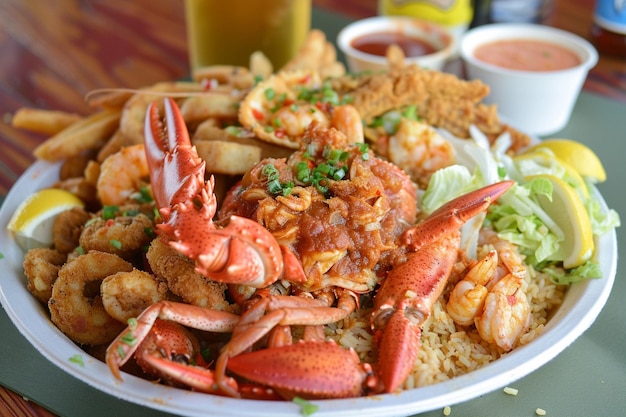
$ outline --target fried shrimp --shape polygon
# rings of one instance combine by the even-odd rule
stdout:
[[[158,238],[153,240],[146,255],[149,264],[156,277],[165,281],[170,291],[190,304],[213,309],[232,312],[237,309],[237,305],[231,305],[225,298],[227,288],[226,284],[210,281],[196,271],[194,263],[180,254],[174,249]]]
[[[90,221],[84,228],[80,236],[79,243],[85,252],[96,250],[115,254],[129,260],[143,251],[154,237],[153,231],[154,227],[154,222],[145,214],[141,213],[136,210],[125,210],[108,216],[104,214]],[[103,218],[104,215],[107,219]]]
[[[97,251],[93,251],[78,257],[61,268],[52,290],[52,295],[48,303],[52,321],[62,332],[75,342],[80,344],[97,345],[111,342],[126,325],[116,320],[108,314],[104,308],[100,291],[100,285],[103,279],[120,271],[132,271],[132,265],[116,255]]]
[[[47,303],[52,294],[52,287],[57,278],[59,271],[66,260],[66,255],[55,249],[43,248],[29,250],[25,255],[23,265],[25,274],[28,282],[27,288],[32,295],[38,300],[43,303]]]
[[[102,282],[100,289],[104,308],[110,316],[121,322],[126,323],[128,319],[136,317],[144,310],[151,305],[166,298],[167,292],[167,286],[162,282],[158,282],[155,277],[148,273],[134,268],[131,272],[119,272],[105,278]]]
[[[143,144],[139,144],[120,149],[122,150],[109,156],[102,162],[100,169],[100,174],[97,181],[97,193],[102,205],[119,205],[127,202],[130,197],[149,183],[148,177],[149,171],[147,163]]]
[[[76,207],[59,214],[55,221],[53,226],[54,248],[60,252],[66,254],[72,252],[79,244],[79,239],[85,224],[88,220],[92,218],[91,214],[83,208],[79,207]]]

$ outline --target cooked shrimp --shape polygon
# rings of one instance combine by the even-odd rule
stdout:
[[[104,308],[110,316],[121,322],[126,323],[128,319],[136,317],[144,310],[151,305],[166,298],[167,290],[167,286],[163,283],[158,282],[155,277],[148,273],[134,268],[131,272],[119,272],[105,278],[102,282],[100,289]]]
[[[498,237],[496,232],[492,229],[482,228],[479,237],[479,245],[490,245],[498,251],[499,265],[500,265],[496,274],[496,279],[498,279],[509,273],[511,273],[523,279],[527,278],[528,271],[517,248],[511,243]]]
[[[290,137],[298,137],[302,136],[309,124],[314,121],[318,122],[321,126],[329,126],[329,115],[315,106],[307,103],[297,105],[280,107],[273,115],[272,122],[276,129]]]
[[[388,150],[388,156],[390,160],[408,173],[413,180],[421,184],[426,182],[435,171],[456,163],[456,158],[453,146],[430,126],[426,124],[406,117],[402,117],[394,134],[389,137]]]
[[[474,318],[481,314],[488,291],[486,285],[494,278],[498,260],[498,252],[492,249],[485,257],[478,261],[472,266],[463,279],[457,283],[450,293],[447,305],[447,309],[448,313],[455,322],[464,326],[468,326],[474,323]]]
[[[130,263],[115,255],[97,251],[91,251],[64,265],[60,270],[52,290],[52,295],[48,303],[52,321],[62,332],[75,342],[80,344],[97,345],[111,342],[123,329],[126,325],[111,317],[104,308],[100,292],[100,285],[103,279],[120,271],[130,271],[134,268]]]
[[[93,219],[85,226],[78,241],[85,252],[94,250],[116,254],[126,259],[130,259],[143,251],[154,237],[154,222],[145,214],[134,211],[125,212],[117,212],[117,217],[105,219],[101,216]]]
[[[73,251],[79,244],[79,239],[84,226],[88,220],[92,218],[92,214],[80,207],[75,207],[59,214],[59,216],[55,219],[53,227],[54,245],[55,249],[62,253],[67,254]]]
[[[494,231],[486,230],[481,233],[481,244],[494,248],[482,259],[473,266],[462,280],[458,282],[451,292],[447,305],[448,314],[460,325],[470,325],[474,323],[481,337],[489,343],[494,343],[505,351],[511,350],[520,337],[528,328],[531,313],[527,297],[524,291],[524,282],[527,277],[527,271],[516,249],[510,242],[499,239]]]
[[[331,126],[336,128],[347,136],[349,143],[364,143],[364,132],[362,120],[360,115],[355,107],[350,105],[343,105],[332,108],[331,112],[332,114],[330,122]]]
[[[196,271],[194,263],[180,254],[168,244],[157,238],[152,241],[146,256],[151,269],[158,279],[164,280],[172,293],[182,298],[187,303],[203,307],[231,312],[237,309],[237,305],[231,305],[226,299],[227,285],[209,280]]]
[[[66,260],[66,255],[55,249],[43,248],[29,250],[25,255],[23,265],[25,274],[28,282],[27,288],[32,295],[38,300],[45,304],[50,298],[52,294],[52,287],[57,278],[59,271]]]
[[[494,284],[485,300],[483,313],[476,321],[476,327],[483,340],[497,345],[505,351],[511,351],[518,339],[528,328],[531,316],[527,298],[522,288],[523,279],[511,273],[502,278]]]
[[[141,187],[149,184],[149,169],[147,163],[143,144],[139,144],[123,148],[120,151],[109,156],[102,162],[100,169],[100,174],[97,181],[97,193],[102,205],[119,205],[125,203],[136,193],[141,190]]]

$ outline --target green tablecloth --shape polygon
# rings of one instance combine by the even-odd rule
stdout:
[[[607,305],[591,328],[556,358],[528,376],[510,385],[520,390],[517,396],[506,395],[500,389],[487,395],[452,407],[452,416],[514,417],[534,416],[536,407],[546,410],[548,416],[626,416],[626,353],[626,313],[624,308],[626,297],[626,282],[622,276],[626,267],[624,246],[618,246],[620,260],[615,284]],[[166,414],[115,399],[86,385],[52,365],[29,344],[8,319],[4,310],[0,308],[0,383],[64,416],[162,416]],[[583,142],[597,152],[606,167],[608,181],[598,186],[609,206],[619,212],[622,219],[626,218],[626,198],[625,194],[626,174],[626,105],[583,92],[577,103],[571,122],[565,129],[554,136],[571,138]],[[315,11],[313,19],[315,27],[324,29],[330,39],[334,39],[338,31],[346,22],[345,18]],[[626,241],[626,228],[618,228],[618,242]],[[443,416],[440,409],[422,415],[432,417]]]

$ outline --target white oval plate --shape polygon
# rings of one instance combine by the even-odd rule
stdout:
[[[4,258],[0,260],[0,267],[4,272],[0,284],[0,301],[16,327],[39,352],[61,369],[84,382],[115,397],[155,409],[186,416],[253,416],[257,417],[300,416],[300,406],[290,402],[240,400],[192,392],[160,385],[129,375],[124,375],[124,382],[115,381],[105,364],[87,355],[56,328],[49,319],[49,314],[27,291],[22,265],[23,255],[6,228],[10,218],[20,202],[37,190],[53,183],[58,177],[59,165],[36,161],[16,183],[9,193],[0,211],[0,239]],[[614,230],[597,241],[597,260],[601,265],[603,278],[574,284],[568,292],[562,305],[547,325],[543,334],[529,344],[515,350],[504,357],[476,371],[427,387],[405,391],[401,393],[351,399],[313,401],[319,408],[314,417],[341,416],[399,416],[429,411],[469,400],[500,388],[527,375],[548,362],[567,347],[593,323],[608,299],[615,277],[617,262],[617,246],[616,235]],[[77,365],[69,360],[73,355],[83,355],[84,366]],[[598,195],[605,207],[604,200]]]

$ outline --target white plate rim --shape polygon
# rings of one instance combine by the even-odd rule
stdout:
[[[314,417],[383,416],[409,415],[429,411],[463,402],[499,389],[531,373],[551,360],[571,344],[591,326],[604,306],[611,292],[617,269],[617,240],[615,230],[597,239],[597,259],[601,266],[603,278],[574,284],[569,290],[562,305],[538,338],[483,368],[435,385],[394,394],[348,399],[313,401],[319,408]],[[89,356],[65,336],[52,324],[46,311],[27,291],[22,268],[22,253],[15,243],[2,247],[3,257],[0,261],[0,267],[7,271],[0,283],[0,300],[8,316],[24,337],[47,359],[68,374],[97,389],[114,397],[154,409],[184,416],[300,416],[300,407],[294,403],[235,399],[197,393],[155,384],[137,377],[125,374],[123,383],[114,379],[105,364]],[[12,214],[22,200],[36,190],[52,184],[58,177],[60,164],[37,161],[19,178],[6,197],[0,209],[0,242],[14,242],[6,227]],[[78,354],[85,359],[84,367],[71,362],[68,358]],[[593,190],[606,211],[606,203],[598,191]]]

